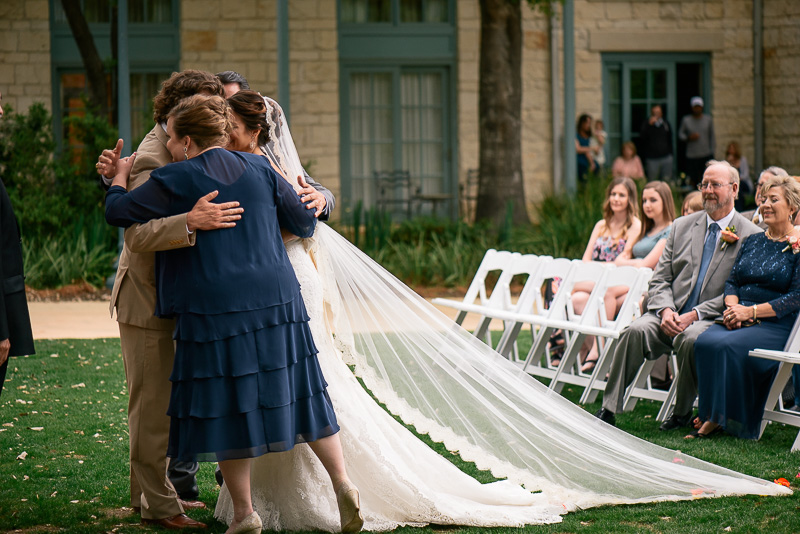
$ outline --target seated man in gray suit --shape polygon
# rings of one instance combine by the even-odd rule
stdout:
[[[694,341],[723,311],[723,290],[743,239],[761,230],[734,210],[734,202],[739,190],[739,172],[727,162],[711,160],[708,164],[699,187],[703,195],[704,210],[676,220],[649,286],[646,312],[623,331],[614,353],[601,409],[594,415],[609,424],[615,425],[615,414],[621,412],[625,393],[645,359],[654,359],[673,350],[677,353],[679,369],[674,415],[660,426],[663,431],[688,425],[697,391],[697,380],[694,359]],[[719,235],[728,227],[734,228],[740,239],[723,247]]]

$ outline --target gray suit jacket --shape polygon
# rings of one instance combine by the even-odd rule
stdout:
[[[675,220],[664,250],[649,285],[648,298],[648,311],[656,313],[666,307],[678,311],[685,305],[697,279],[703,252],[706,229],[706,211],[701,211]],[[740,214],[736,212],[731,221],[740,239],[723,250],[717,246],[705,277],[696,308],[703,319],[712,319],[721,315],[724,307],[723,300],[724,285],[729,275],[744,237],[763,231]]]

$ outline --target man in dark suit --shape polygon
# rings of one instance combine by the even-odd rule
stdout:
[[[734,203],[739,187],[738,171],[726,162],[712,160],[705,171],[701,186],[704,211],[678,218],[674,223],[665,248],[649,285],[647,311],[623,331],[615,349],[603,400],[603,407],[594,415],[611,425],[615,424],[615,414],[621,412],[625,393],[645,359],[654,359],[673,350],[677,353],[679,369],[674,415],[660,426],[663,431],[689,425],[692,407],[697,391],[697,380],[694,359],[694,341],[723,311],[723,290],[743,239],[761,230],[734,210]],[[729,227],[735,227],[739,240],[722,247],[721,232]]]
[[[0,290],[0,395],[2,391],[10,356],[21,356],[35,353],[29,314],[25,292],[22,249],[19,229],[4,182],[0,181],[0,276],[2,283]]]

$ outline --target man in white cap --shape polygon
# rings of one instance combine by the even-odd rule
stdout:
[[[686,172],[694,186],[697,186],[702,178],[707,162],[714,158],[715,146],[715,137],[712,117],[703,113],[704,107],[704,101],[699,95],[691,98],[692,113],[683,117],[678,134],[679,139],[686,143]]]

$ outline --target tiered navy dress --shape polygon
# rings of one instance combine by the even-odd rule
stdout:
[[[129,193],[119,186],[110,188],[106,197],[106,218],[112,225],[123,226],[190,211],[201,196],[218,189],[217,203],[238,200],[245,213],[236,227],[199,233],[195,246],[156,254],[157,301],[155,315],[176,318],[176,352],[171,381],[169,456],[188,461],[218,461],[245,458],[291,449],[296,443],[308,442],[337,433],[339,429],[317,358],[300,289],[280,236],[280,226],[302,237],[309,237],[315,229],[314,210],[307,210],[292,187],[271,169],[265,157],[215,148],[189,160],[165,166],[153,172],[146,183]]]
[[[715,324],[699,336],[695,344],[695,354],[698,384],[699,418],[722,425],[727,433],[743,438],[757,439],[768,393],[778,369],[779,362],[748,356],[748,352],[756,348],[783,350],[800,308],[800,254],[794,254],[790,251],[783,252],[787,242],[775,242],[767,239],[764,232],[748,236],[742,245],[725,287],[725,295],[738,295],[740,304],[747,306],[768,302],[776,313],[777,317],[764,319],[758,325],[728,331],[726,327]]]

